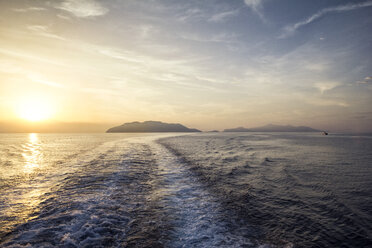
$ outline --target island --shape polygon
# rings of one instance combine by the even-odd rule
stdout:
[[[200,130],[196,129],[192,129],[188,128],[183,125],[176,123],[177,124],[171,123],[166,123],[158,121],[146,121],[144,122],[137,122],[123,123],[125,124],[119,126],[113,127],[107,130],[106,133],[118,133],[127,132],[131,133],[136,132],[201,132]]]
[[[271,124],[263,126],[252,128],[247,128],[241,127],[229,129],[225,129],[224,132],[322,132],[319,130],[317,130],[310,127],[302,126],[281,125],[276,125]]]

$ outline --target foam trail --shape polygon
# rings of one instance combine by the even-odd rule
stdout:
[[[192,176],[186,165],[181,163],[181,161],[167,150],[159,145],[154,144],[154,148],[159,159],[159,165],[157,174],[161,176],[162,180],[160,191],[160,202],[166,207],[168,215],[172,225],[172,240],[168,245],[171,247],[229,247],[254,246],[251,241],[243,236],[231,233],[223,218],[222,207],[218,202],[218,200],[205,190],[203,186]],[[246,229],[241,231],[247,231]]]

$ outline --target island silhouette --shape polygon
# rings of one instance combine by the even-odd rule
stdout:
[[[132,132],[201,132],[200,130],[196,129],[191,129],[181,124],[177,123],[166,123],[158,121],[145,121],[143,122],[135,122],[125,123],[122,125],[110,128],[105,132],[110,133]]]
[[[310,127],[305,126],[301,126],[281,125],[277,125],[269,124],[264,126],[252,128],[247,128],[241,127],[229,129],[225,129],[224,132],[322,132],[319,130],[317,130]]]

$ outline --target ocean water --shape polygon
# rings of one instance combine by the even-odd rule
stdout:
[[[190,134],[0,134],[0,247],[265,247],[372,247],[372,136],[328,135],[293,133],[200,133]]]

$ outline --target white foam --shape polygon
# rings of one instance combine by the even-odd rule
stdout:
[[[253,245],[250,240],[242,236],[238,236],[230,232],[225,223],[219,218],[222,214],[222,208],[217,199],[207,192],[201,184],[191,175],[186,166],[180,162],[178,158],[173,155],[167,150],[159,145],[153,145],[157,155],[159,165],[157,173],[163,178],[161,203],[167,206],[169,216],[173,219],[174,230],[172,242],[169,247],[240,247],[243,245]]]

